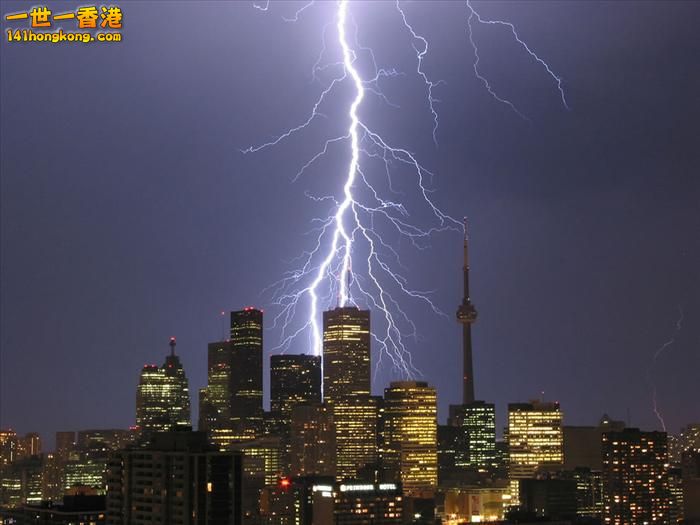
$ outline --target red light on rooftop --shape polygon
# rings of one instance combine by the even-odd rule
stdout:
[[[285,488],[290,486],[291,483],[289,479],[287,478],[281,478],[279,482],[280,486]]]

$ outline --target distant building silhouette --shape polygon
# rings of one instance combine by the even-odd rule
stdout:
[[[563,426],[564,450],[564,468],[569,471],[579,467],[585,467],[599,472],[602,468],[602,436],[605,431],[619,431],[625,428],[625,422],[613,420],[604,414],[597,426]]]
[[[56,525],[92,524],[96,525],[105,524],[105,496],[90,493],[84,494],[79,492],[71,495],[64,495],[55,502],[46,501],[39,503],[23,505],[15,508],[0,509],[0,522],[4,523],[22,525],[29,524]]]
[[[290,446],[290,476],[336,476],[336,433],[332,410],[328,406],[319,403],[308,405],[298,405],[292,408],[291,415]]]

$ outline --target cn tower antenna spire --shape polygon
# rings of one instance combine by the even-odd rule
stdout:
[[[469,269],[468,256],[468,226],[467,217],[465,216],[463,220],[464,237],[463,244],[463,285],[464,289],[463,298],[463,302],[468,301],[469,297],[469,286],[468,273]]]
[[[468,239],[467,218],[464,217],[463,263],[463,297],[462,302],[458,308],[456,316],[458,321],[463,327],[463,404],[471,404],[475,399],[474,389],[473,366],[471,332],[471,326],[475,321],[477,316],[477,312],[470,299],[469,284]]]

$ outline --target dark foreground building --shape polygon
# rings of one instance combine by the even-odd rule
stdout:
[[[4,523],[16,525],[59,525],[92,524],[97,525],[105,523],[105,496],[77,494],[64,496],[61,503],[42,502],[38,505],[26,505],[16,508],[0,509],[0,523]]]
[[[334,482],[333,477],[307,476],[290,479],[282,478],[276,486],[264,489],[261,508],[264,525],[403,525],[405,513],[401,485],[392,483],[369,483],[357,481],[342,483]]]
[[[204,432],[175,431],[154,434],[148,443],[134,446],[115,453],[109,461],[107,476],[107,523],[114,525],[143,525],[147,524],[188,525],[240,525],[242,521],[241,514],[241,493],[242,459],[239,452],[222,452],[210,445]]]

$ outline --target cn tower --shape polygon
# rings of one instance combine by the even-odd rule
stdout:
[[[464,221],[463,262],[463,297],[462,302],[458,308],[456,313],[457,321],[462,324],[463,330],[463,404],[469,404],[475,401],[473,370],[472,353],[471,325],[476,321],[477,316],[477,312],[470,300],[469,287],[468,241],[467,224],[467,220],[465,216]]]

